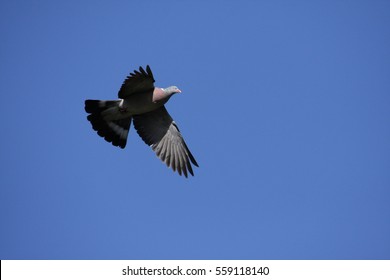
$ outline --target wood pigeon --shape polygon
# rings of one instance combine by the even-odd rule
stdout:
[[[118,94],[119,99],[106,101],[98,100],[85,100],[85,111],[90,114],[86,117],[91,123],[94,130],[102,137],[113,145],[121,148],[125,148],[128,134],[132,120],[134,121],[134,126],[137,132],[144,142],[151,147],[159,158],[175,171],[181,175],[188,176],[188,171],[193,177],[194,175],[191,163],[198,167],[197,163],[187,146],[176,124],[171,117],[164,106],[173,94],[182,92],[176,86],[172,86],[165,88],[154,87],[155,81],[151,70],[148,64],[145,71],[141,66],[126,78],[121,87]]]

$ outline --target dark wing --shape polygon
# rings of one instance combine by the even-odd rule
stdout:
[[[147,64],[146,71],[141,67],[139,67],[139,71],[135,70],[134,73],[130,73],[130,74],[123,83],[118,93],[118,97],[121,99],[124,99],[130,95],[135,93],[142,92],[146,92],[154,89],[154,83],[155,81],[151,70],[149,66]]]
[[[198,165],[195,159],[189,150],[177,126],[167,111],[164,106],[163,106],[153,111],[145,114],[133,116],[134,122],[134,126],[140,136],[146,144],[151,146],[159,158],[175,171],[176,171],[181,175],[188,176],[188,171],[193,177],[194,175],[191,163],[198,167]]]

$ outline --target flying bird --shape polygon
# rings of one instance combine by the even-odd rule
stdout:
[[[125,148],[131,123],[133,121],[135,129],[144,142],[151,147],[158,157],[169,167],[188,178],[188,171],[193,177],[194,175],[191,163],[198,167],[196,160],[188,148],[180,132],[178,127],[169,114],[164,105],[174,94],[182,92],[175,86],[171,86],[166,88],[154,87],[155,80],[148,64],[145,70],[141,67],[129,75],[123,83],[118,93],[119,100],[85,100],[85,111],[89,114],[87,118],[98,135],[102,137],[113,145],[121,148]]]

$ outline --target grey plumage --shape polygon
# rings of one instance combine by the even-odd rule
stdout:
[[[198,167],[196,160],[188,148],[176,124],[167,111],[164,105],[170,98],[173,94],[181,92],[175,85],[164,89],[153,86],[155,81],[151,70],[148,65],[145,70],[141,67],[129,75],[123,83],[118,93],[119,100],[102,101],[100,100],[85,100],[85,111],[89,114],[87,118],[91,123],[94,130],[102,137],[113,145],[122,148],[126,146],[129,129],[133,119],[135,129],[144,142],[151,147],[159,158],[180,175],[187,177],[189,172],[192,176],[194,175],[191,163]]]

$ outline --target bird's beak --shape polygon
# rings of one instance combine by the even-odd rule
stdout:
[[[181,93],[181,90],[178,89],[178,93]]]

